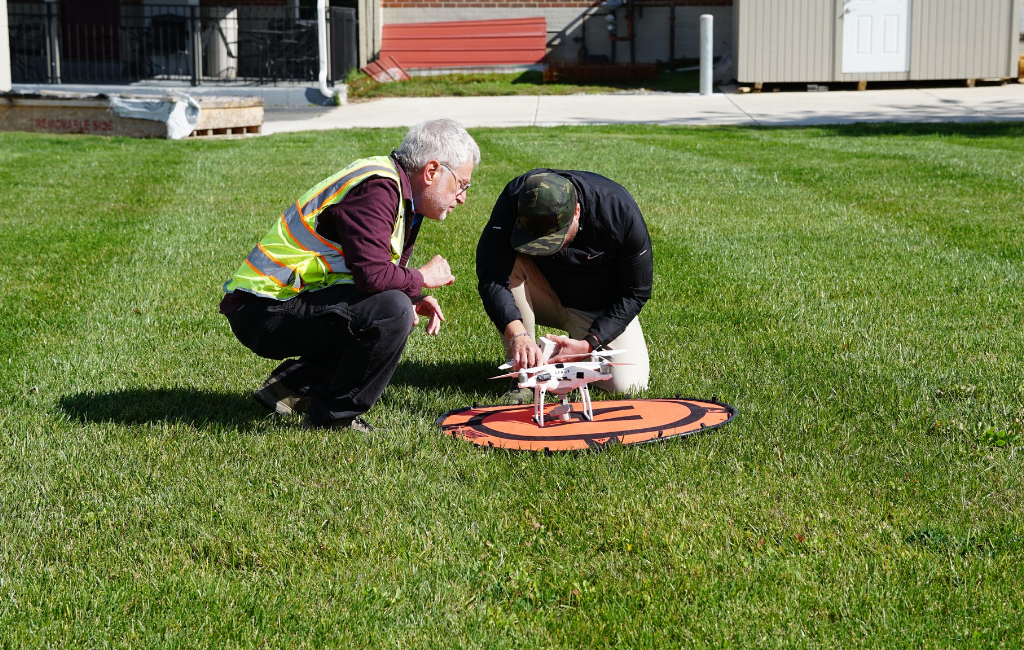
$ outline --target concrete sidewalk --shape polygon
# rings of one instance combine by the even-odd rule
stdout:
[[[1024,85],[1010,84],[1002,86],[884,90],[741,94],[732,89],[710,95],[656,93],[633,94],[415,98],[392,98],[353,103],[337,108],[267,109],[262,133],[266,134],[311,130],[408,126],[430,118],[451,117],[467,127],[503,127],[645,123],[664,125],[805,125],[868,122],[955,122],[1024,120]]]

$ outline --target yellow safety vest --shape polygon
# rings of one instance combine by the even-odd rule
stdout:
[[[342,200],[356,185],[370,178],[387,178],[397,183],[401,195],[401,182],[397,167],[391,157],[377,156],[355,161],[344,169],[313,187],[285,211],[277,222],[259,242],[236,272],[224,285],[224,292],[239,290],[279,300],[288,300],[301,292],[320,289],[341,283],[353,284],[352,274],[345,261],[341,245],[316,234],[317,216],[326,208]],[[400,202],[391,241],[392,262],[398,264],[405,245],[407,216],[411,217],[411,203],[403,198]]]

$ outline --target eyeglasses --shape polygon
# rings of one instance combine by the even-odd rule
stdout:
[[[459,189],[456,193],[456,197],[460,195],[464,195],[471,186],[472,182],[463,182],[453,168],[448,165],[444,163],[438,163],[442,166],[449,170],[457,181]]]

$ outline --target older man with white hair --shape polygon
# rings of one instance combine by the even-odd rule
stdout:
[[[457,121],[444,119],[425,122],[411,128],[399,148],[390,155],[360,159],[314,186],[287,209],[225,285],[221,308],[238,340],[261,357],[285,360],[254,395],[259,404],[278,414],[305,412],[306,427],[372,429],[361,416],[378,400],[394,373],[409,335],[421,316],[427,317],[426,333],[436,335],[444,318],[438,300],[421,292],[455,282],[448,262],[438,254],[418,269],[408,266],[423,217],[440,221],[465,200],[474,167],[480,162],[480,151],[474,140]]]

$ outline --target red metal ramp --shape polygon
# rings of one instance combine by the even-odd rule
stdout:
[[[441,416],[436,423],[446,435],[481,446],[533,451],[567,451],[603,448],[612,445],[654,442],[708,430],[727,424],[737,413],[732,406],[713,401],[679,398],[675,399],[638,399],[594,402],[594,421],[574,419],[560,421],[556,418],[540,427],[532,420],[533,406],[476,406],[455,410]],[[557,406],[549,402],[545,408],[549,411]],[[574,403],[574,411],[581,411],[581,404]]]
[[[380,83],[388,83],[394,81],[409,80],[410,77],[399,63],[390,55],[383,55],[376,60],[370,63],[360,70]]]
[[[388,24],[383,27],[382,45],[380,58],[393,57],[406,69],[429,68],[531,65],[541,63],[546,53],[546,20],[542,17],[493,20],[398,24]]]

